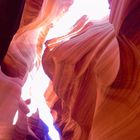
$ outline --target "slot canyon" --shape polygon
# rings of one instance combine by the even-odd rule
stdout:
[[[57,32],[50,33],[61,19],[69,12],[71,8],[77,0],[19,0],[15,1],[1,0],[0,3],[0,140],[140,140],[140,62],[140,0],[108,0],[109,10],[109,14],[99,19],[91,18],[87,15],[83,13],[74,21],[69,29],[65,33],[57,35]],[[60,31],[64,28],[66,19],[61,24],[63,23],[62,27],[57,29]],[[93,5],[91,1],[91,9],[94,9]],[[72,20],[69,16],[69,22]],[[88,3],[90,0],[84,1]]]

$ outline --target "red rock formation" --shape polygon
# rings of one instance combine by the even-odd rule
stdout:
[[[140,56],[139,51],[140,39],[139,41],[140,33],[140,22],[139,18],[140,14],[140,1],[122,0],[111,0],[111,12],[109,22],[101,23],[94,23],[89,26],[86,26],[68,41],[56,42],[50,41],[55,48],[51,49],[46,48],[44,53],[42,62],[46,73],[51,79],[53,83],[55,92],[60,99],[59,104],[61,104],[60,109],[54,107],[61,115],[61,119],[58,118],[62,132],[63,139],[80,140],[116,140],[120,139],[131,140],[135,140],[140,138],[139,130],[140,126],[139,115],[140,111],[139,104],[139,64]],[[51,46],[48,41],[46,45]]]
[[[55,123],[59,127],[62,140],[130,140],[136,140],[140,139],[140,135],[139,131],[140,125],[140,121],[139,117],[140,111],[139,102],[139,82],[140,76],[139,72],[140,68],[140,38],[139,40],[140,32],[140,0],[110,0],[110,4],[111,12],[108,20],[97,22],[86,22],[86,18],[82,17],[73,27],[72,31],[65,36],[53,39],[46,42],[47,47],[43,55],[42,62],[45,72],[50,78],[52,82],[46,93],[46,99],[49,104],[56,119]],[[10,44],[9,49],[1,67],[0,74],[0,79],[1,83],[0,88],[0,114],[0,139],[10,140],[13,134],[16,136],[12,123],[15,112],[19,109],[23,110],[16,125],[24,129],[25,134],[21,135],[25,138],[29,131],[26,127],[28,125],[26,119],[26,112],[21,106],[20,108],[21,102],[20,97],[21,93],[21,89],[25,82],[29,71],[35,66],[35,57],[39,57],[39,62],[42,51],[41,45],[44,41],[46,35],[54,19],[62,14],[64,8],[66,10],[71,3],[68,1],[59,0],[51,1],[41,1],[33,0],[35,1],[28,0],[25,7],[20,28]],[[30,18],[28,11],[34,11]],[[37,7],[32,5],[39,3]],[[23,116],[24,122],[20,121]]]
[[[56,93],[63,101],[64,107],[66,106],[68,110],[70,117],[80,125],[81,131],[81,136],[79,139],[84,139],[88,138],[89,132],[92,126],[92,121],[96,107],[100,105],[101,100],[97,100],[97,98],[101,99],[100,92],[104,92],[105,88],[109,86],[114,80],[117,74],[119,66],[119,48],[118,43],[115,37],[113,26],[107,22],[103,23],[95,23],[92,25],[86,27],[76,36],[75,36],[68,41],[63,43],[59,46],[50,51],[47,48],[44,54],[43,63],[45,71],[49,75],[52,80],[54,85],[54,89]],[[101,61],[106,60],[103,65]],[[77,139],[76,135],[73,139]],[[106,68],[109,71],[105,71]]]
[[[40,44],[42,44],[45,36],[46,36],[47,32],[50,27],[51,23],[54,18],[58,18],[62,13],[60,12],[64,9],[68,10],[66,9],[70,5],[69,1],[57,0],[52,1],[52,0],[46,1],[48,0],[44,0],[40,11],[39,12],[38,17],[37,15],[37,11],[35,12],[34,4],[39,2],[37,1],[27,1],[24,11],[23,17],[22,19],[21,26],[13,38],[10,44],[8,51],[0,68],[0,83],[1,81],[0,87],[1,91],[0,92],[0,139],[3,140],[10,140],[12,139],[13,131],[14,129],[12,124],[14,116],[18,108],[20,103],[21,89],[25,82],[29,73],[35,65],[37,55],[38,56],[40,56],[41,51]],[[28,11],[34,11],[33,16],[29,17],[29,12]],[[21,125],[22,127],[22,123],[20,120]],[[27,125],[25,120],[25,125]],[[25,117],[26,113],[25,115],[22,115]]]

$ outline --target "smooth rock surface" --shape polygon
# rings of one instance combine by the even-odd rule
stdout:
[[[36,131],[33,131],[32,121],[35,119],[40,122],[40,118],[34,116],[28,124],[26,115],[28,111],[26,104],[21,107],[21,90],[26,81],[28,74],[34,68],[38,69],[41,62],[45,72],[49,77],[51,81],[45,95],[46,102],[51,109],[56,125],[59,129],[62,140],[140,140],[140,135],[139,131],[140,127],[140,108],[139,104],[140,88],[140,8],[140,0],[109,0],[111,11],[109,18],[99,22],[87,21],[87,17],[83,16],[73,27],[70,33],[64,36],[45,41],[45,38],[49,30],[53,26],[52,22],[63,15],[63,11],[67,11],[72,2],[62,0],[48,1],[27,0],[26,3],[23,14],[20,27],[10,44],[8,51],[0,68],[0,140],[11,140],[12,138],[20,140],[27,138],[41,139],[44,135],[45,129],[36,125]],[[17,110],[20,112],[18,120],[14,128],[12,124],[14,116]],[[38,131],[39,127],[43,130],[41,135],[38,135]],[[42,44],[45,42],[46,48],[43,53]]]

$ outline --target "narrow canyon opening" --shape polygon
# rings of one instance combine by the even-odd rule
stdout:
[[[1,27],[0,44],[0,102],[0,140],[123,140],[137,140],[140,136],[139,130],[140,128],[140,121],[139,117],[140,111],[139,101],[140,73],[140,13],[140,0],[48,0],[23,0],[19,3],[9,6],[7,0],[0,1],[0,16],[2,23],[0,23]],[[6,9],[9,13],[5,13]]]
[[[49,128],[49,136],[50,136],[52,140],[60,140],[59,135],[53,124],[54,121],[51,113],[44,96],[47,89],[48,88],[50,79],[49,78],[44,72],[41,64],[38,69],[34,68],[33,69],[28,75],[28,77],[23,87],[22,88],[22,94],[21,96],[23,100],[31,99],[31,104],[27,106],[30,108],[30,113],[26,116],[30,116],[38,110],[39,112],[40,117],[43,121]],[[110,12],[109,7],[108,0],[75,0],[71,7],[69,9],[59,20],[55,21],[54,22],[54,27],[50,29],[47,35],[45,41],[50,40],[54,38],[64,36],[69,32],[71,31],[73,25],[83,16],[87,16],[88,20],[99,21],[99,22],[105,18],[108,18],[109,12]],[[15,124],[18,118],[18,112],[17,110],[13,123]],[[45,46],[43,46],[44,48],[45,50]]]

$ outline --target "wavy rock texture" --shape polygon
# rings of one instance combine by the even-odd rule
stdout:
[[[17,122],[17,125],[25,129],[21,129],[21,131],[21,133],[14,133],[14,131],[20,130],[20,129],[15,130],[15,129],[12,124],[14,116],[16,112],[19,108],[21,92],[22,87],[26,81],[28,74],[33,68],[34,67],[38,67],[36,63],[36,57],[39,57],[41,53],[42,48],[39,48],[43,41],[48,31],[51,26],[50,25],[53,19],[58,17],[62,14],[61,11],[63,8],[67,8],[70,4],[69,1],[55,0],[54,1],[48,0],[40,1],[28,0],[30,1],[26,1],[26,5],[25,6],[21,23],[21,26],[17,32],[14,36],[11,42],[7,53],[0,68],[0,115],[0,139],[3,140],[11,140],[14,134],[14,139],[16,139],[21,140],[25,138],[28,133],[26,133],[27,129],[26,128],[29,124],[28,125],[26,119],[26,114],[23,108],[21,112],[22,112],[19,116],[19,120],[21,120]],[[30,16],[30,14],[31,10],[32,12]],[[42,14],[42,11],[46,11],[44,12]]]
[[[135,140],[140,139],[139,129],[140,125],[139,112],[140,114],[139,101],[139,86],[140,88],[139,79],[140,76],[139,71],[139,66],[140,54],[139,50],[140,44],[140,17],[140,1],[122,0],[110,0],[111,13],[109,18],[109,22],[91,23],[87,23],[82,30],[78,32],[67,41],[57,39],[46,42],[47,47],[44,53],[42,61],[45,71],[52,81],[55,93],[56,93],[59,99],[54,106],[58,113],[58,120],[57,122],[62,132],[62,139],[67,140],[67,139],[74,140],[117,140],[121,139],[128,140]]]
[[[103,23],[95,23],[86,26],[81,32],[81,33],[60,45],[56,47],[50,51],[46,49],[44,56],[45,59],[43,63],[45,69],[48,74],[52,80],[54,85],[54,89],[57,95],[63,100],[64,104],[68,109],[69,114],[72,118],[74,120],[79,124],[82,132],[81,133],[82,136],[78,139],[86,139],[92,126],[92,120],[97,107],[100,105],[100,100],[97,101],[97,98],[101,99],[101,92],[105,92],[104,90],[113,82],[117,74],[119,66],[119,46],[116,38],[114,33],[113,26],[107,22]],[[101,63],[104,59],[104,64]],[[73,139],[77,138],[76,135]],[[105,69],[109,69],[106,72]],[[106,47],[103,46],[106,45]]]
[[[15,113],[18,108],[18,100],[20,96],[22,83],[21,82],[19,78],[12,78],[7,76],[3,74],[1,70],[0,71],[0,103],[0,140],[7,140],[11,139],[11,136],[13,132],[13,126],[10,124],[12,124]]]
[[[59,128],[62,140],[140,140],[140,135],[139,131],[140,125],[140,121],[139,117],[140,111],[139,103],[140,73],[140,20],[140,0],[110,0],[111,13],[109,19],[98,22],[87,22],[86,16],[83,16],[73,27],[72,31],[65,36],[53,39],[46,42],[47,47],[43,54],[42,61],[45,73],[50,77],[51,82],[49,87],[45,94],[46,100],[52,110],[52,113],[55,119],[55,123]],[[10,45],[7,53],[1,66],[0,75],[0,115],[0,140],[11,140],[14,134],[14,139],[22,139],[27,138],[42,139],[45,131],[41,126],[40,130],[44,130],[41,135],[37,135],[39,131],[33,132],[33,129],[36,130],[40,126],[35,122],[39,122],[38,117],[34,116],[30,120],[29,125],[27,122],[25,107],[20,106],[21,100],[20,102],[21,89],[25,82],[29,72],[31,71],[33,67],[37,67],[36,62],[36,58],[41,57],[42,50],[41,46],[49,29],[52,25],[52,21],[61,15],[63,10],[67,11],[68,8],[72,1],[65,1],[61,0],[51,1],[52,0],[47,1],[27,0],[25,6],[20,28],[14,37]],[[15,129],[12,125],[13,118],[15,113],[18,109],[21,111]],[[36,127],[32,129],[32,124]],[[23,131],[19,131],[18,127]]]
[[[24,7],[24,11],[22,15],[21,23],[19,24],[22,26],[27,25],[33,21],[38,15],[41,9],[41,8],[43,1],[44,0],[26,0],[25,6]]]

